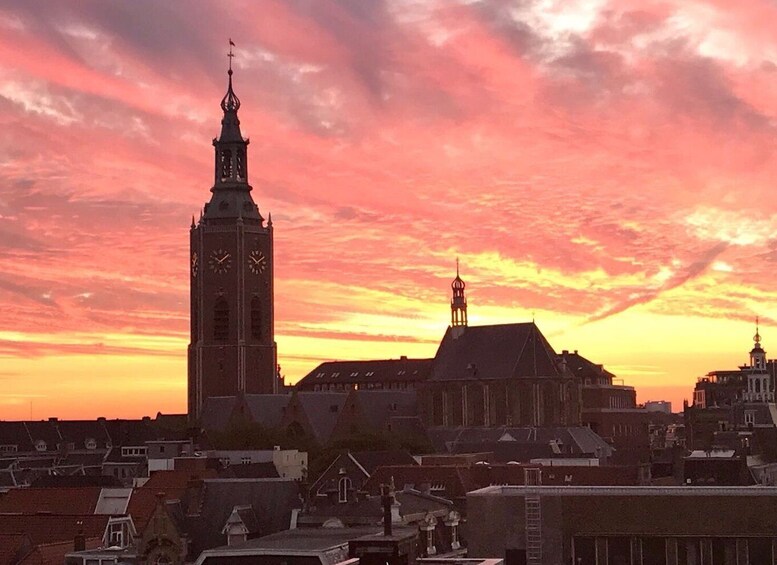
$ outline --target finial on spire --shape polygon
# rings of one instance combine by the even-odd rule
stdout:
[[[195,218],[193,213],[192,218],[191,227],[194,228],[195,226]]]
[[[230,37],[229,42],[230,49],[227,55],[229,63],[228,72],[228,90],[221,102],[221,106],[224,112],[234,111],[236,112],[240,106],[240,101],[233,91],[232,80],[233,71],[232,68],[232,60],[235,56],[232,49],[235,45]]]
[[[755,344],[759,344],[761,340],[761,337],[759,331],[759,318],[757,315],[756,320],[756,333],[753,339],[754,339]]]

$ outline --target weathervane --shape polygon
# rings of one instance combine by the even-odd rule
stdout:
[[[229,71],[231,74],[232,70],[232,58],[235,56],[232,49],[235,45],[233,41],[229,37],[229,43],[230,47],[229,51],[227,55],[229,59]]]

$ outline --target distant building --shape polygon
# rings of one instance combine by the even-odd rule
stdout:
[[[712,371],[697,381],[694,391],[692,404],[685,406],[684,413],[688,449],[708,451],[718,448],[732,449],[743,455],[760,458],[756,463],[777,462],[777,405],[775,401],[775,376],[777,372],[777,360],[767,360],[766,353],[762,346],[760,333],[757,326],[753,346],[749,354],[749,362],[735,370],[722,370]]]
[[[770,565],[775,563],[773,548],[777,546],[777,515],[773,512],[777,499],[777,489],[765,487],[755,489],[743,487],[608,487],[492,486],[467,494],[468,524],[467,533],[469,556],[505,556],[505,565],[554,565],[571,563],[576,565],[633,564],[651,565],[710,564]]]
[[[650,412],[661,412],[667,414],[672,414],[672,403],[668,401],[646,401],[644,404],[645,409]]]

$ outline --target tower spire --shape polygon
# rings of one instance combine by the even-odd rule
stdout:
[[[460,268],[459,259],[457,256],[456,261],[456,276],[451,285],[453,293],[451,301],[451,327],[467,326],[467,303],[464,291],[466,286],[460,275]]]

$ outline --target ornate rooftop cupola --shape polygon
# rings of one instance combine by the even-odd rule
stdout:
[[[239,218],[248,223],[262,223],[263,219],[249,194],[252,189],[248,182],[247,147],[249,140],[242,137],[238,113],[241,103],[233,88],[232,49],[233,44],[230,42],[228,78],[228,89],[220,103],[223,113],[220,136],[213,139],[215,158],[213,196],[205,210],[205,219],[234,219]]]
[[[751,368],[759,370],[766,370],[766,353],[761,344],[761,337],[759,331],[759,320],[757,316],[756,321],[756,332],[753,338],[754,345],[750,353],[750,364]]]
[[[451,285],[453,293],[451,304],[451,327],[462,327],[467,326],[467,303],[464,290],[466,286],[464,282],[460,277],[459,270],[459,261],[457,257],[456,264],[456,276]]]

